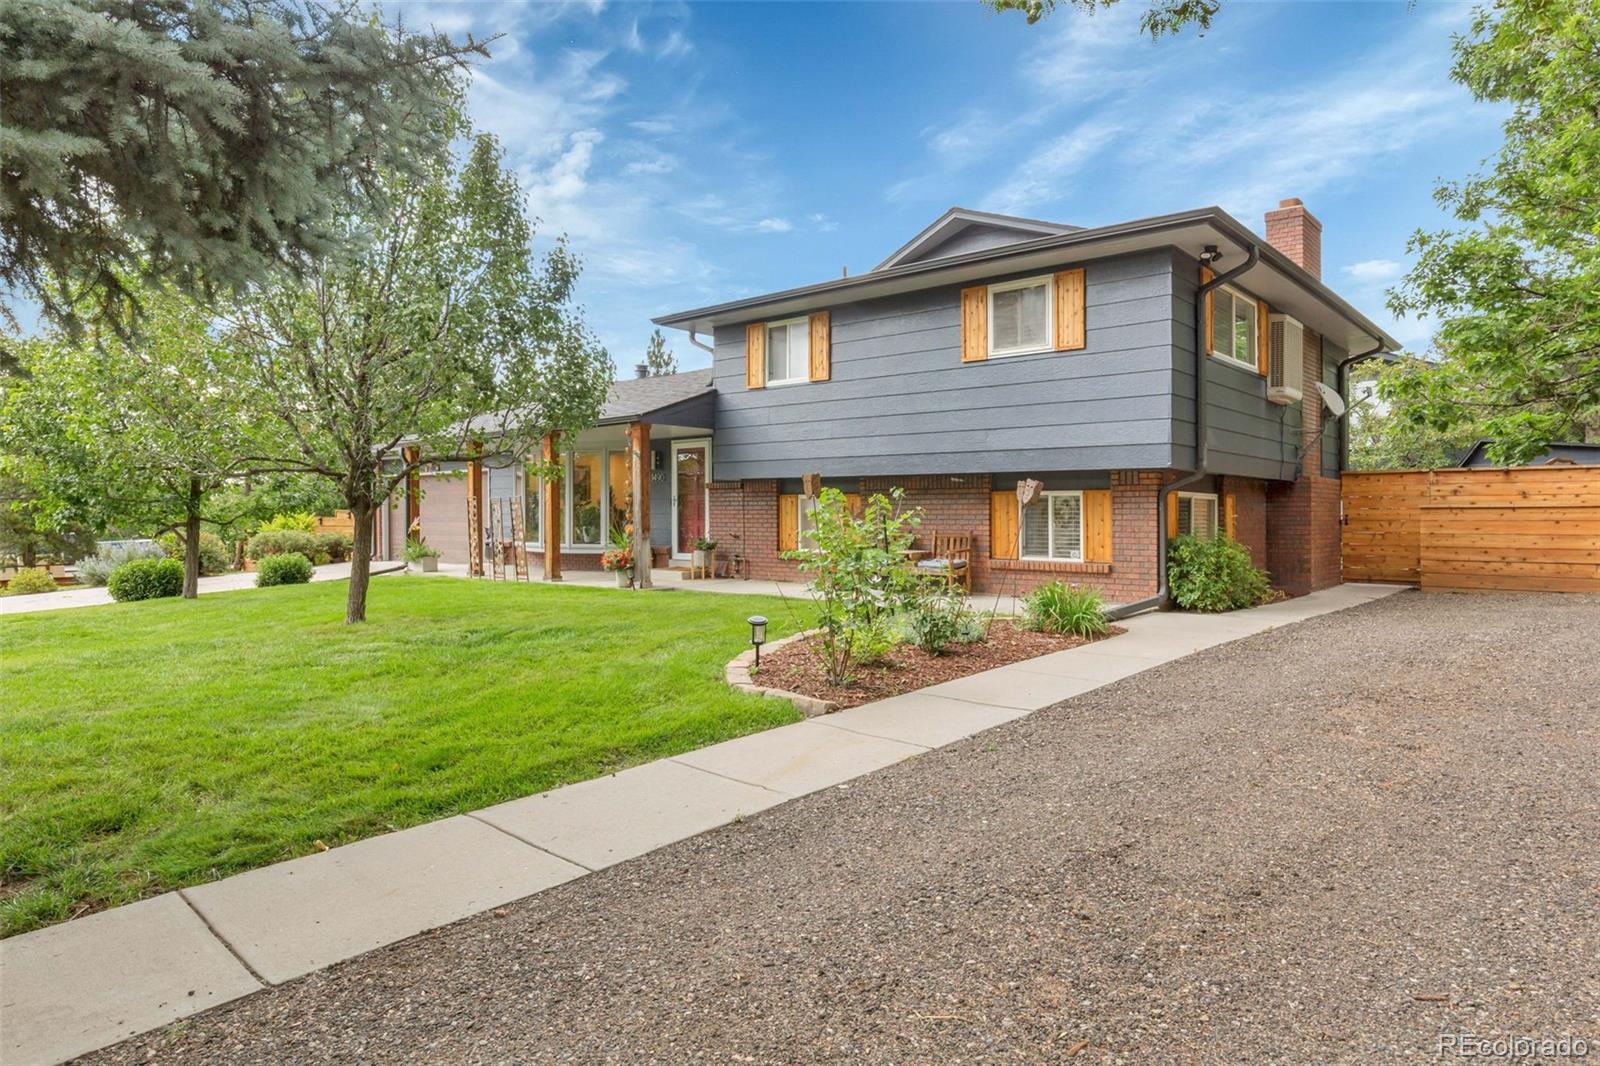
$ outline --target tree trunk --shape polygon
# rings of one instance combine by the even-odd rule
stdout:
[[[365,622],[367,593],[370,577],[370,563],[373,527],[373,506],[369,500],[349,501],[353,525],[352,536],[351,567],[348,590],[346,624]]]
[[[184,540],[184,572],[182,596],[187,599],[197,599],[200,562],[200,540],[201,524],[200,511],[201,489],[197,478],[191,478],[186,505]]]
[[[31,569],[37,565],[37,552],[34,542],[30,539],[23,539],[20,545],[20,555],[21,567]]]

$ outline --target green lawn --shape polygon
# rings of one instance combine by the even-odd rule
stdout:
[[[310,852],[505,800],[798,719],[790,704],[734,692],[722,682],[724,664],[748,645],[747,615],[761,612],[772,619],[770,640],[791,632],[800,620],[778,599],[673,591],[629,595],[601,589],[386,577],[373,581],[366,626],[343,626],[344,583],[338,582],[9,617],[0,623],[0,935],[8,935],[101,908]]]

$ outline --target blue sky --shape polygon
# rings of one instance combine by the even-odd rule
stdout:
[[[1464,29],[1471,8],[1464,4],[1246,2],[1227,0],[1211,31],[1152,42],[1138,32],[1139,0],[1089,16],[1066,8],[1036,27],[962,0],[950,3],[472,4],[406,4],[405,18],[451,31],[504,34],[475,74],[469,102],[476,123],[502,137],[546,234],[564,230],[587,264],[580,294],[588,319],[623,369],[639,358],[653,315],[867,270],[952,204],[1092,225],[1217,203],[1253,227],[1281,197],[1300,196],[1324,224],[1324,278],[1410,345],[1426,340],[1426,323],[1392,322],[1381,295],[1404,268],[1406,239],[1415,228],[1445,223],[1431,196],[1437,178],[1466,176],[1499,144],[1499,115],[1448,80],[1451,35]],[[706,361],[680,334],[668,334],[685,369]]]

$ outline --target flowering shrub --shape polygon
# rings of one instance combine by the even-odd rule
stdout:
[[[603,569],[608,572],[628,571],[633,569],[634,562],[632,549],[613,548],[605,551],[601,557],[601,564]]]

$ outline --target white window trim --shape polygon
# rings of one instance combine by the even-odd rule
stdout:
[[[1192,536],[1194,522],[1192,506],[1192,501],[1196,499],[1205,499],[1211,501],[1212,506],[1213,526],[1207,539],[1215,539],[1223,534],[1222,518],[1220,506],[1220,495],[1215,493],[1184,492],[1178,492],[1180,511],[1187,506],[1190,510],[1189,517]],[[1173,534],[1177,535],[1177,530],[1173,530]]]
[[[1260,336],[1259,321],[1259,303],[1255,298],[1230,285],[1223,285],[1212,291],[1213,298],[1219,293],[1227,293],[1234,301],[1247,303],[1251,307],[1252,321],[1257,323],[1255,330],[1255,350],[1250,353],[1251,357],[1248,361],[1215,349],[1215,316],[1213,312],[1211,329],[1212,343],[1208,355],[1212,358],[1241,370],[1260,376],[1260,353],[1262,344],[1267,343],[1266,339]],[[1231,329],[1232,316],[1229,320]]]
[[[1023,508],[1019,500],[1018,507],[1018,558],[1025,561],[1054,562],[1083,562],[1085,553],[1083,510],[1083,493],[1079,490],[1043,491],[1038,499],[1046,502],[1055,497],[1077,497],[1079,508],[1079,537],[1076,555],[1069,557],[1054,554],[1055,546],[1055,531],[1053,522],[1047,512],[1047,555],[1024,555],[1021,551],[1021,542],[1023,538]]]
[[[540,534],[538,538],[524,538],[524,548],[528,550],[543,550],[543,535],[545,523],[543,509],[543,478],[533,478],[530,497],[530,480],[527,475],[526,465],[517,473],[523,488],[524,507],[526,511],[527,499],[534,499],[540,515]],[[526,533],[526,513],[523,518]]]
[[[796,325],[804,325],[808,326],[807,339],[807,350],[802,365],[809,370],[809,316],[801,316],[794,318],[766,323],[767,332],[765,359],[769,358],[771,345],[770,336],[772,330],[782,328],[786,331]],[[809,383],[809,372],[801,376],[778,379],[767,378],[766,385],[770,388]],[[794,362],[792,345],[786,340],[786,350],[791,370]],[[770,370],[770,362],[766,369]],[[788,340],[792,341],[792,334]]]
[[[1055,308],[1054,275],[1048,274],[989,285],[987,289],[987,348],[989,357],[1004,357],[1054,351],[1054,312]],[[1044,341],[1042,345],[1012,348],[996,348],[994,337],[994,298],[996,293],[1034,287],[1041,284],[1045,290],[1045,320]]]

